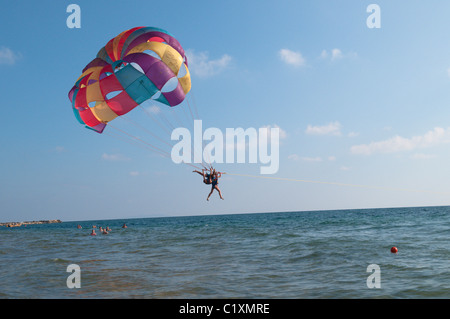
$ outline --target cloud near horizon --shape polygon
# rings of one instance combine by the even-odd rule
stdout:
[[[328,135],[339,136],[342,134],[341,131],[341,124],[337,121],[333,122],[331,122],[327,125],[319,126],[308,125],[306,130],[305,133],[309,135]]]
[[[369,155],[377,153],[391,153],[414,150],[438,145],[450,142],[450,128],[445,129],[443,128],[437,127],[420,136],[414,136],[411,138],[405,138],[397,135],[386,140],[365,144],[355,145],[351,147],[351,153],[354,154]]]

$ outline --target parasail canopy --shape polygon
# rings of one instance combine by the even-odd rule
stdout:
[[[85,67],[68,95],[73,107],[74,114],[80,123],[97,132],[102,133],[107,123],[119,116],[126,114],[148,99],[152,99],[172,107],[181,103],[191,88],[191,82],[187,59],[184,51],[179,42],[167,31],[153,27],[136,27],[121,33],[107,43],[98,53],[96,57]],[[167,91],[165,85],[170,81],[176,81],[175,88]]]

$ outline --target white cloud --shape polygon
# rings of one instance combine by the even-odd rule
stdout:
[[[22,56],[19,54],[14,52],[9,48],[5,47],[1,47],[0,50],[0,64],[5,64],[12,65]]]
[[[335,121],[323,126],[316,126],[308,125],[306,130],[306,134],[313,135],[329,135],[340,136],[341,134],[341,124],[337,121]]]
[[[334,48],[336,49],[332,49],[331,54],[331,60],[334,60],[339,59],[343,57],[342,51],[340,49]]]
[[[286,49],[282,49],[279,51],[279,55],[282,61],[290,65],[297,66],[295,67],[304,66],[306,62],[300,52],[290,51],[292,50]]]
[[[137,171],[132,171],[128,174],[130,174],[130,176],[137,176],[141,174]]]
[[[374,142],[367,144],[355,145],[351,147],[351,152],[354,154],[370,155],[376,153],[391,153],[405,151],[409,151],[420,148],[424,148],[450,142],[450,128],[446,129],[437,127],[421,136],[415,136],[411,138],[405,138],[398,135],[383,141]]]
[[[102,159],[108,161],[127,161],[131,159],[121,154],[109,154],[103,153],[102,155]]]
[[[188,59],[189,70],[193,73],[201,77],[207,77],[215,75],[221,72],[228,67],[232,59],[230,55],[224,54],[221,58],[214,60],[210,60],[208,52],[201,52],[197,53],[191,49],[186,51],[187,61]]]
[[[344,54],[341,49],[335,48],[328,52],[327,50],[323,50],[321,53],[320,58],[325,59],[330,58],[331,61],[333,61],[344,58],[357,57],[357,54],[353,52],[351,52]]]
[[[351,168],[346,166],[342,166],[341,165],[340,170],[347,171],[351,169]]]
[[[352,137],[350,138],[358,136],[360,134],[357,132],[350,132],[349,134],[348,132],[348,137]]]

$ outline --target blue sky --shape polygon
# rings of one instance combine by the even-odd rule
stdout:
[[[449,1],[434,1],[433,6],[423,1],[172,1],[169,5],[163,1],[44,1],[9,1],[0,13],[0,104],[3,110],[1,118],[0,221],[12,221],[46,219],[79,220],[163,216],[409,206],[449,205],[449,194],[450,124],[450,49],[448,16],[450,5]],[[121,32],[136,26],[155,26],[167,30],[177,38],[188,53],[193,88],[188,97],[191,106],[197,109],[204,127],[228,128],[278,126],[281,130],[279,171],[274,177],[369,186],[377,188],[321,184],[225,175],[219,185],[226,200],[221,201],[216,193],[206,202],[209,187],[202,184],[199,176],[191,173],[192,167],[179,165],[150,151],[86,129],[75,120],[67,94],[85,66],[109,40]],[[259,176],[260,164],[220,164],[217,169],[231,173]],[[81,7],[81,29],[71,29],[66,26],[67,6],[73,2]],[[375,2],[381,9],[381,29],[368,29],[366,6]],[[155,124],[136,113],[142,123],[153,130]],[[396,188],[425,191],[400,191]]]

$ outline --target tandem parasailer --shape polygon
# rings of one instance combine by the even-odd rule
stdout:
[[[210,169],[202,169],[202,171],[195,170],[192,172],[195,172],[203,176],[203,183],[207,184],[208,185],[212,185],[211,190],[207,198],[207,202],[214,191],[215,190],[217,190],[221,199],[223,200],[224,199],[218,186],[218,180],[224,173],[216,171],[212,166]]]
[[[149,149],[166,157],[170,158],[170,153],[162,148],[143,140],[140,135],[136,136],[110,123],[117,118],[122,118],[129,122],[133,122],[128,117],[128,113],[134,115],[134,109],[141,109],[154,120],[153,114],[142,106],[144,102],[151,101],[172,107],[179,105],[185,100],[187,94],[191,89],[191,79],[186,55],[184,50],[178,41],[168,32],[162,29],[153,27],[136,27],[125,31],[110,40],[104,47],[100,49],[96,56],[82,71],[68,95],[76,119],[87,128],[96,132],[102,134],[107,126],[117,130],[121,140],[127,140]],[[183,162],[192,166],[204,177],[204,182],[212,186],[207,201],[215,189],[219,192],[220,199],[224,199],[218,186],[218,179],[223,175],[211,167],[207,175],[203,169],[201,174],[200,167],[193,164]],[[157,137],[152,127],[138,126],[167,145],[171,146],[166,139]],[[164,123],[158,123],[170,136],[170,129],[174,127],[163,117]],[[186,98],[193,121],[194,115]],[[179,120],[176,110],[173,115]],[[165,128],[159,124],[169,124]],[[139,125],[133,121],[135,126]]]

